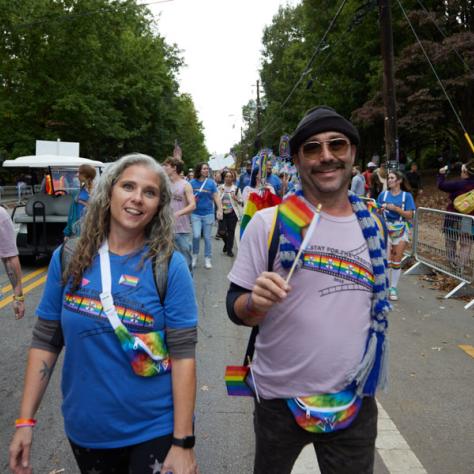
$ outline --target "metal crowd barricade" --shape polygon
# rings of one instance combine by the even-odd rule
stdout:
[[[474,279],[474,216],[421,207],[417,209],[413,236],[414,254],[416,262],[405,274],[413,273],[423,265],[444,273],[460,281],[458,285],[444,297],[449,298],[462,288],[473,283]],[[474,304],[474,300],[464,307],[467,309]]]

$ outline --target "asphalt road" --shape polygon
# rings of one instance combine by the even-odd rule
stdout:
[[[395,305],[390,317],[391,357],[391,383],[388,393],[379,395],[378,399],[427,472],[435,474],[474,474],[474,359],[458,346],[474,344],[474,308],[465,312],[462,301],[438,299],[443,295],[424,286],[417,276],[403,276],[400,285],[401,301]],[[198,394],[196,415],[197,455],[202,474],[232,474],[251,473],[253,453],[252,403],[250,399],[226,396],[223,377],[226,365],[240,363],[247,341],[249,330],[235,326],[227,320],[224,301],[228,283],[226,277],[233,260],[221,254],[221,242],[214,241],[214,269],[205,270],[201,259],[195,272],[196,292],[200,309],[198,359]],[[0,374],[0,473],[8,473],[7,451],[20,401],[24,368],[36,307],[43,288],[40,273],[25,284],[39,284],[28,292],[26,300],[27,316],[21,321],[14,321],[10,305],[3,307],[0,299],[2,363]],[[78,472],[63,431],[60,409],[60,367],[59,362],[37,417],[32,457],[35,473],[46,474],[62,469],[65,474],[74,474]],[[391,472],[406,473],[402,468],[388,470],[377,455],[376,474]],[[0,286],[5,286],[6,278],[2,268],[0,272]],[[39,268],[23,268],[26,276]]]

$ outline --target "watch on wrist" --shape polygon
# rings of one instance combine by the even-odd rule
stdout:
[[[194,447],[195,443],[195,437],[194,435],[192,436],[187,436],[183,438],[177,438],[173,437],[172,440],[172,445],[180,447],[186,449],[190,449]]]

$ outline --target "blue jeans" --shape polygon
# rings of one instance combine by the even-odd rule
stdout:
[[[201,231],[203,231],[205,250],[205,257],[211,258],[212,254],[211,239],[211,232],[213,223],[215,219],[214,214],[210,214],[202,216],[201,215],[191,214],[191,220],[193,236],[193,255],[198,255],[199,253],[200,240],[201,236]]]
[[[178,251],[184,256],[189,269],[192,274],[192,269],[191,246],[191,233],[175,233],[175,244]]]

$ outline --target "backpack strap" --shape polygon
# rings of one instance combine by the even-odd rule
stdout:
[[[167,292],[168,276],[168,272],[169,266],[172,256],[174,252],[173,252],[168,259],[157,262],[157,256],[153,257],[152,264],[153,274],[156,287],[160,299],[160,303],[164,306],[164,302],[166,297]]]
[[[277,225],[277,221],[279,206],[277,206],[272,220],[272,223],[268,237],[267,243],[268,251],[268,256],[267,271],[272,271],[274,262],[278,251],[279,243],[279,238],[280,234],[279,230],[279,226]],[[243,365],[246,366],[249,364],[249,360],[252,360],[255,349],[255,344],[259,329],[258,325],[252,328],[244,358]]]
[[[61,247],[60,254],[61,268],[61,272],[64,272],[67,268],[68,265],[71,260],[76,248],[79,238],[75,237],[76,238],[70,238],[63,243]]]

